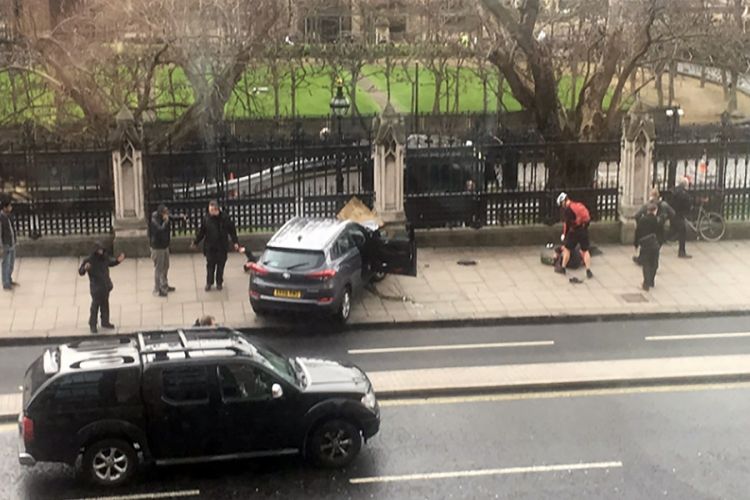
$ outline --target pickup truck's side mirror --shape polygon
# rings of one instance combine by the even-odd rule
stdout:
[[[283,390],[280,384],[276,383],[274,383],[271,388],[272,396],[273,399],[278,399],[282,397],[283,395]]]

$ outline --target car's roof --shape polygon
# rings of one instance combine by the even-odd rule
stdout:
[[[336,219],[326,218],[295,217],[287,222],[271,239],[267,246],[271,248],[316,251],[323,251],[341,231],[345,227],[352,222],[348,221],[340,221]]]
[[[57,350],[48,350],[45,354],[45,371],[65,373],[143,365],[154,362],[181,359],[185,360],[193,358],[218,357],[252,356],[256,351],[254,346],[238,332],[228,328],[197,327],[192,328],[139,332],[135,337],[125,337],[88,340],[60,345]]]

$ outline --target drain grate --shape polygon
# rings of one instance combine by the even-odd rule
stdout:
[[[645,303],[649,301],[643,294],[639,293],[628,293],[626,294],[622,294],[621,296],[624,301],[628,303]]]

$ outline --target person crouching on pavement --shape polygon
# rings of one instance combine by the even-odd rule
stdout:
[[[663,227],[657,216],[658,208],[656,204],[653,203],[648,206],[646,215],[642,216],[637,223],[635,237],[636,243],[640,249],[639,260],[642,266],[643,278],[642,289],[646,291],[655,286],[654,282],[659,263],[659,256],[661,244],[663,240]]]
[[[89,324],[91,333],[97,333],[97,316],[101,313],[101,327],[114,330],[115,326],[110,322],[109,299],[109,295],[113,288],[113,284],[110,277],[109,268],[119,265],[125,258],[123,252],[116,258],[109,256],[101,242],[96,242],[94,250],[92,254],[84,259],[79,268],[79,275],[83,276],[84,274],[88,273],[90,284],[90,290],[92,301],[90,311]]]
[[[590,268],[591,266],[590,243],[588,227],[590,222],[590,215],[588,210],[583,203],[570,200],[567,194],[563,192],[558,196],[557,201],[558,205],[563,208],[563,233],[561,237],[563,244],[563,258],[561,267],[555,269],[555,271],[561,274],[566,274],[566,269],[571,257],[571,253],[579,246],[586,271],[587,278],[593,278],[593,274]]]

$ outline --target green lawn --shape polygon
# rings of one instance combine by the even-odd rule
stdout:
[[[82,118],[82,111],[69,99],[59,97],[45,87],[42,78],[33,74],[15,74],[12,78],[8,72],[0,72],[0,124],[17,124],[29,120],[46,125]],[[274,95],[268,68],[260,66],[248,70],[237,84],[225,108],[225,114],[228,119],[266,118],[274,116]],[[157,120],[174,121],[194,102],[194,93],[182,69],[175,66],[165,66],[156,71],[153,89]],[[309,72],[297,89],[296,100],[297,115],[303,117],[327,116],[330,112],[329,103],[332,96],[331,76],[327,71]],[[459,112],[483,112],[485,95],[480,77],[468,66],[459,71]],[[413,64],[407,71],[398,66],[391,75],[391,100],[402,113],[412,110],[412,96],[415,71]],[[434,77],[429,70],[419,67],[419,113],[432,113],[434,97]],[[440,112],[455,112],[455,67],[448,79],[448,93],[444,82],[440,98]],[[279,109],[281,117],[292,115],[291,78],[287,75],[281,84],[279,94]],[[380,111],[379,107],[360,81],[357,96],[357,103],[361,115],[372,115]],[[365,66],[363,73],[381,93],[386,94],[387,86],[382,67],[375,65]],[[488,79],[486,95],[488,112],[497,112],[497,74]],[[566,106],[570,105],[571,77],[564,77],[559,84],[560,99]],[[508,111],[517,111],[522,108],[513,97],[506,83],[503,94],[503,108]],[[114,89],[129,88],[121,82],[129,77],[124,73],[116,77],[120,85],[110,85]],[[102,86],[106,86],[115,76],[96,76]],[[254,93],[253,88],[268,87],[268,92]],[[127,100],[131,105],[135,105],[135,95],[128,95]],[[605,99],[605,106],[609,105],[611,93]],[[14,88],[16,97],[14,109],[12,98]],[[577,85],[579,91],[582,83],[579,78]],[[123,96],[112,96],[122,101]]]
[[[273,89],[266,69],[261,68],[247,72],[237,86],[226,107],[226,115],[232,118],[263,117],[274,117],[274,100]],[[297,114],[304,117],[327,116],[331,113],[329,104],[332,97],[332,83],[330,74],[307,74],[297,90],[296,99]],[[291,77],[286,77],[280,86],[279,93],[279,107],[281,116],[291,116],[292,110]],[[362,115],[371,115],[377,113],[379,108],[375,101],[359,86],[357,94],[357,106]],[[268,87],[268,92],[261,93],[250,97],[253,87]],[[343,75],[345,79],[349,76]]]
[[[471,68],[460,68],[459,73],[459,100],[458,112],[482,112],[484,108],[485,91],[480,76]],[[411,110],[413,84],[416,74],[414,66],[407,71],[400,67],[396,68],[391,75],[391,101],[405,112]],[[432,113],[435,96],[433,73],[421,66],[419,72],[419,113]],[[440,112],[455,112],[455,92],[456,70],[452,68],[449,72],[448,93],[446,102],[446,85],[443,81],[440,100]],[[497,111],[497,95],[498,79],[496,74],[487,79],[487,110],[491,112]],[[387,91],[386,77],[381,67],[372,65],[364,70],[369,79],[383,92]],[[558,89],[560,100],[566,107],[570,107],[570,89],[573,77],[564,76],[559,83]],[[518,111],[522,108],[513,96],[506,82],[503,91],[503,103],[505,111]],[[604,99],[605,107],[608,107],[611,100],[611,91]],[[583,81],[580,77],[577,82],[577,91],[580,91]]]

